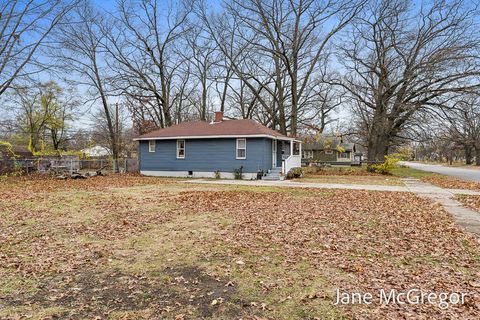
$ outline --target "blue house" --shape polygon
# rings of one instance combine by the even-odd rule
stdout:
[[[203,121],[184,122],[170,127],[161,129],[139,136],[135,140],[139,141],[139,166],[141,174],[153,176],[186,177],[205,177],[214,178],[218,172],[221,178],[234,178],[234,170],[241,170],[244,179],[256,179],[259,171],[272,177],[281,173],[285,174],[292,168],[301,166],[301,142],[291,137],[285,136],[250,119],[232,120],[224,120],[222,112],[216,112],[214,121],[210,123]]]

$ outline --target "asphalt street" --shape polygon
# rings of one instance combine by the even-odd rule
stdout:
[[[465,180],[480,182],[480,170],[473,169],[469,169],[453,167],[448,167],[440,165],[422,164],[423,163],[408,162],[402,161],[401,164],[416,169],[431,172],[437,173],[454,177]]]

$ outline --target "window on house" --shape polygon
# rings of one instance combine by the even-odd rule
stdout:
[[[313,157],[313,151],[311,150],[305,150],[307,151],[303,151],[303,158],[306,159],[312,159]]]
[[[293,144],[293,155],[300,155],[300,143],[296,142],[292,142],[294,141],[290,142]]]
[[[340,158],[344,159],[349,158],[349,153],[339,153],[339,158]]]
[[[237,139],[236,142],[236,159],[246,159],[246,139]]]
[[[185,140],[177,140],[177,158],[181,159],[185,158]]]
[[[333,154],[333,151],[331,150],[325,150],[324,153],[327,154]]]
[[[156,148],[156,141],[154,140],[149,140],[149,152],[155,152]]]

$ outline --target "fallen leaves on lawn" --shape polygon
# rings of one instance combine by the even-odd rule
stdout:
[[[438,186],[443,188],[452,189],[464,189],[469,190],[480,191],[480,183],[467,181],[458,179],[452,177],[444,176],[425,176],[420,179],[424,182],[430,183]]]
[[[313,175],[342,176],[378,176],[385,177],[385,175],[373,172],[366,171],[366,167],[325,167],[325,168],[313,166],[311,167],[307,167],[303,169],[306,174]]]
[[[0,203],[3,207],[0,213],[0,276],[15,275],[41,281],[56,274],[55,278],[98,268],[109,270],[115,241],[140,233],[153,225],[162,225],[173,217],[211,212],[227,217],[229,222],[222,231],[212,235],[212,241],[203,249],[209,256],[217,243],[233,248],[231,252],[220,252],[226,265],[260,275],[261,265],[273,251],[283,258],[279,263],[282,268],[294,273],[299,264],[306,263],[325,273],[331,287],[353,292],[374,292],[380,289],[406,290],[416,288],[438,292],[463,292],[469,295],[465,305],[457,305],[445,310],[429,305],[402,305],[342,307],[349,318],[392,319],[417,317],[430,318],[480,318],[480,289],[477,285],[480,274],[480,252],[478,240],[457,228],[451,216],[439,206],[408,193],[378,192],[346,190],[327,190],[295,189],[295,194],[287,192],[223,191],[184,191],[180,193],[152,189],[142,190],[141,196],[113,192],[112,188],[175,182],[134,176],[109,176],[80,180],[16,180],[0,187]],[[230,300],[220,306],[220,299],[227,299],[224,290],[236,290],[241,284],[213,275],[207,280],[209,287],[200,295],[193,291],[180,301],[183,305],[191,303],[188,297],[207,308],[206,312],[228,305]],[[267,313],[281,303],[312,304],[324,300],[331,302],[332,294],[314,291],[300,297],[286,294],[281,301],[255,302],[255,310]],[[265,294],[293,284],[291,279],[273,280],[256,284]],[[187,278],[188,273],[184,270],[172,274],[176,286],[196,285],[198,276]],[[63,300],[62,292],[53,291],[51,304]],[[70,210],[68,203],[73,195],[67,190],[75,190],[76,205]],[[176,303],[164,307],[170,312],[176,311]],[[127,285],[124,290],[127,298],[134,293]],[[96,242],[78,241],[89,238],[101,239]],[[79,284],[91,280],[81,278]],[[95,283],[90,291],[99,289]],[[312,279],[301,280],[307,285]],[[298,198],[298,192],[306,195]],[[113,281],[119,277],[108,277]],[[81,284],[71,288],[82,288]],[[78,294],[85,294],[83,288]],[[258,319],[270,319],[254,316]]]
[[[306,261],[319,269],[339,268],[343,270],[330,275],[330,286],[350,292],[370,292],[374,294],[381,289],[408,290],[414,288],[439,292],[467,292],[469,296],[465,305],[455,305],[446,310],[429,305],[378,305],[362,306],[366,311],[365,318],[392,319],[409,317],[413,315],[429,318],[471,318],[480,317],[480,290],[467,284],[478,279],[480,268],[478,257],[480,253],[477,240],[456,227],[451,216],[438,205],[408,193],[329,190],[329,196],[322,196],[322,190],[303,190],[311,196],[300,200],[287,193],[226,192],[185,192],[178,200],[187,211],[218,212],[228,215],[234,221],[222,235],[222,240],[260,257],[268,254],[272,247],[278,248],[284,259],[283,268],[295,270],[297,264]],[[347,304],[344,308],[351,317],[355,319],[355,308]]]
[[[469,207],[475,210],[479,211],[479,215],[480,213],[480,196],[474,195],[460,195],[456,197],[457,200],[461,202],[468,207]]]
[[[46,174],[31,174],[26,176],[13,177],[9,177],[6,183],[0,184],[0,194],[3,196],[22,197],[35,195],[36,193],[55,192],[72,190],[91,191],[98,191],[107,190],[113,188],[120,188],[147,185],[158,185],[173,184],[177,181],[170,179],[165,179],[153,177],[147,177],[136,174],[111,174],[104,176],[96,176],[85,179],[76,179],[58,180]]]

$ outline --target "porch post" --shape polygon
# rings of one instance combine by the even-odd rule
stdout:
[[[292,141],[294,140],[290,141],[290,156],[294,155],[293,154],[294,147],[293,149],[293,147],[294,141]]]
[[[299,153],[301,159],[302,157],[302,143],[299,143]]]

